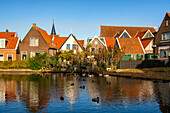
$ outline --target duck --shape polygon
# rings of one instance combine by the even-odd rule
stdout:
[[[79,87],[82,89],[85,89],[85,86],[83,85]]]
[[[83,73],[82,76],[85,76],[87,74]]]
[[[61,95],[60,100],[64,100],[64,97],[62,96]]]
[[[99,76],[102,76],[102,74],[99,74]]]
[[[107,81],[107,84],[111,84],[111,82]]]
[[[93,77],[95,75],[91,74],[88,74],[89,77]]]
[[[95,98],[93,98],[92,101],[95,102],[99,103],[99,97]]]
[[[71,86],[74,86],[74,83],[72,83]]]

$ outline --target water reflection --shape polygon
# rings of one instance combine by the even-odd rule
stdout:
[[[78,112],[114,112],[162,112],[166,113],[170,112],[170,83],[155,83],[151,81],[132,79],[127,78],[111,77],[81,77],[76,74],[74,75],[68,74],[58,73],[56,74],[32,75],[0,75],[0,111],[6,112],[7,111],[13,111],[17,112],[19,110],[25,112],[25,111],[34,112],[71,112],[69,111]],[[96,97],[100,97],[100,103],[94,103],[90,100]],[[61,101],[60,98],[61,95],[65,97],[65,101]],[[85,85],[85,89],[80,89],[79,86],[81,85]],[[111,84],[107,84],[107,80],[111,82]],[[70,85],[74,82],[74,86]],[[93,79],[97,82],[92,82]],[[85,78],[85,81],[81,80]]]

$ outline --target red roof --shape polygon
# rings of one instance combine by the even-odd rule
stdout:
[[[15,49],[20,38],[18,37],[16,37],[16,32],[0,32],[0,39],[6,39],[7,42],[5,48],[0,48],[0,50],[9,49]]]
[[[15,49],[19,40],[19,37],[10,37],[12,38],[8,38],[7,43],[5,48],[0,48],[0,50],[9,49]]]
[[[84,47],[84,40],[78,40],[79,44],[83,47]]]
[[[48,35],[46,31],[38,27],[35,27],[38,29],[45,40],[49,45],[49,47],[54,48],[54,46],[52,44],[52,40],[50,36]]]
[[[109,52],[110,50],[111,52],[112,47],[114,47],[115,42],[116,38],[105,38],[106,44]]]
[[[146,32],[142,32],[138,33],[135,37],[137,38],[138,37],[141,39],[145,34],[147,31]]]
[[[67,39],[69,37],[60,37],[55,35],[54,38],[54,43],[56,48],[59,49],[60,49],[60,48],[64,43]]]
[[[146,39],[142,39],[141,41],[144,48],[145,49],[148,45],[153,39],[154,38],[148,38]]]
[[[125,54],[143,54],[144,52],[140,43],[140,42],[138,38],[117,38],[118,41],[122,50],[124,50]]]
[[[16,37],[16,32],[0,32],[0,38],[4,38],[7,39],[11,37]]]
[[[127,31],[132,38],[136,36],[138,33],[145,32],[149,30],[153,33],[154,32],[155,32],[157,31],[153,28],[155,27],[132,27],[118,26],[100,26],[100,37],[116,37],[114,36],[118,34],[115,33],[121,34],[125,29]]]
[[[166,13],[169,17],[170,17],[170,13]]]

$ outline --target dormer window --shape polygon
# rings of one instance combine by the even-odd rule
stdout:
[[[166,26],[168,26],[168,20],[166,20]]]
[[[5,48],[5,41],[6,43],[5,39],[1,39],[0,42],[0,48]]]
[[[123,32],[119,37],[120,38],[131,38],[127,31],[125,29]]]

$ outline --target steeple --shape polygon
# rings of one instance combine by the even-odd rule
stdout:
[[[51,35],[56,35],[54,24],[54,20],[53,19],[53,24],[52,28]]]

